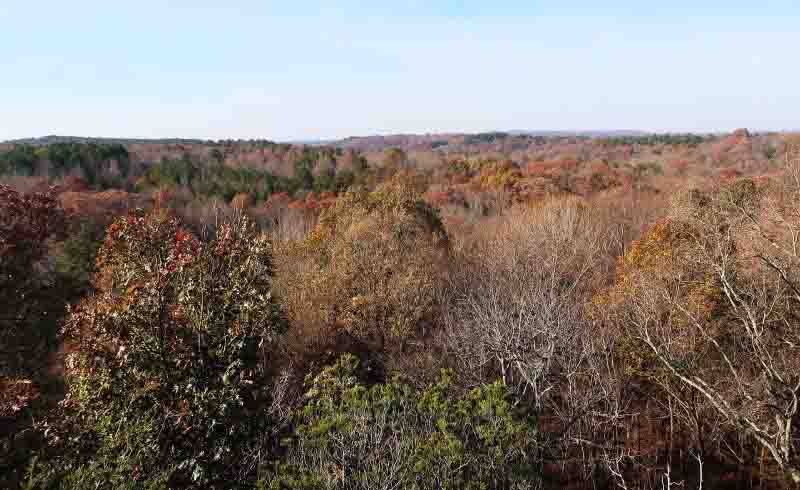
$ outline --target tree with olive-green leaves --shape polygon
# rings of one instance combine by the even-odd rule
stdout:
[[[40,461],[32,482],[56,482],[62,488],[238,488],[254,482],[258,465],[269,450],[270,422],[269,414],[272,347],[286,329],[284,317],[272,294],[272,248],[270,240],[243,217],[221,225],[212,240],[198,240],[165,211],[157,209],[149,214],[138,212],[119,218],[109,228],[97,259],[96,293],[72,309],[65,323],[67,393],[60,412],[48,422],[47,433],[54,457]]]

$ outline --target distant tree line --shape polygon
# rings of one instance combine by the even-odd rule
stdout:
[[[155,188],[180,186],[189,188],[195,196],[214,197],[229,201],[238,194],[245,193],[250,195],[257,203],[265,200],[275,193],[286,193],[293,195],[303,192],[342,192],[364,177],[367,167],[363,161],[353,169],[335,170],[336,152],[328,152],[325,156],[318,150],[304,149],[301,156],[294,163],[292,177],[279,176],[265,170],[242,167],[233,167],[222,163],[223,157],[222,153],[212,151],[211,161],[200,161],[185,153],[181,158],[165,159],[149,167],[137,184],[137,188],[142,191]],[[321,158],[327,158],[333,163],[323,169],[320,164]]]
[[[9,151],[0,154],[0,175],[41,176],[57,178],[72,175],[81,177],[87,181],[90,186],[103,187],[122,187],[130,172],[130,156],[128,150],[120,144],[76,143],[55,143],[48,146],[16,145]]]
[[[180,157],[166,157],[151,165],[140,165],[137,172],[132,168],[130,152],[121,144],[61,142],[42,146],[19,144],[0,154],[0,176],[44,177],[57,180],[68,176],[84,179],[89,187],[96,189],[120,188],[143,191],[163,187],[186,186],[197,196],[221,198],[228,201],[240,193],[250,194],[256,202],[266,200],[272,193],[283,192],[293,195],[304,192],[342,192],[365,177],[367,169],[366,159],[356,158],[353,165],[345,169],[337,169],[337,160],[345,153],[340,149],[303,147],[298,156],[293,156],[292,175],[288,177],[276,175],[267,170],[229,165],[226,160],[234,141],[218,142],[206,158],[185,152]],[[274,146],[278,144],[265,140],[252,140],[247,143],[258,148]]]
[[[469,135],[465,137],[464,143],[469,145],[472,144],[488,144],[493,143],[504,140],[510,137],[509,133],[501,132],[488,132],[486,133],[481,133]]]
[[[714,137],[687,133],[688,134],[654,134],[643,136],[626,136],[603,138],[599,140],[602,144],[611,146],[620,145],[642,145],[646,146],[665,145],[683,145],[696,146],[712,139]]]

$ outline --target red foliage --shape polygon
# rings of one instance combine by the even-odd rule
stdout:
[[[50,236],[62,233],[64,229],[64,215],[58,202],[51,193],[20,194],[5,185],[0,185],[0,263],[4,266],[10,261],[16,261],[22,258],[29,260],[38,260],[46,252],[46,241]]]
[[[290,209],[302,210],[306,209],[306,204],[304,200],[303,200],[297,199],[299,200],[293,200],[288,203],[287,207]]]
[[[532,162],[527,165],[526,170],[529,175],[537,176],[547,174],[549,170],[550,166],[543,162]]]
[[[741,176],[741,172],[740,172],[734,168],[727,168],[720,170],[718,176],[721,182],[729,182]]]
[[[686,172],[690,165],[690,161],[684,158],[678,158],[670,160],[667,164],[668,168],[672,169],[676,174],[682,174]]]
[[[332,206],[336,203],[337,195],[332,192],[324,192],[320,194],[319,200],[319,204],[321,208],[328,208]]]
[[[29,375],[42,369],[48,349],[48,337],[52,327],[48,321],[65,308],[59,294],[50,288],[45,258],[52,238],[62,237],[65,230],[65,217],[58,202],[51,193],[21,194],[4,185],[0,185],[0,376],[12,373],[15,377],[22,373]],[[6,381],[0,379],[0,412],[14,412],[27,405],[29,386],[22,381],[3,385]]]

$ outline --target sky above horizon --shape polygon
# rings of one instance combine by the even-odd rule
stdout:
[[[762,130],[800,129],[800,64],[795,53],[800,43],[800,3],[795,0],[658,2],[635,0],[556,1],[520,0],[270,1],[140,0],[136,2],[29,0],[3,0],[0,13],[0,140],[53,134],[107,137],[263,138],[282,141],[338,138],[355,135],[528,129],[541,130],[634,129],[652,131],[726,131],[741,127]]]

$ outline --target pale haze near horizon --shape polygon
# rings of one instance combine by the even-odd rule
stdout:
[[[339,138],[353,135],[529,129],[548,130],[633,129],[652,131],[727,131],[741,126],[761,131],[800,128],[800,67],[795,58],[800,41],[800,5],[794,1],[662,2],[622,1],[402,1],[384,2],[158,1],[118,2],[96,1],[11,1],[0,3],[0,140],[53,134],[108,137],[263,138],[283,141]]]

